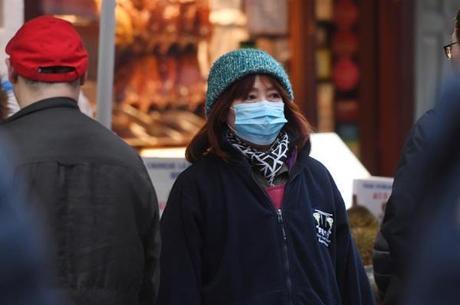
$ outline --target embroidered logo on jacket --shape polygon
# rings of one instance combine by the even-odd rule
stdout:
[[[317,236],[319,242],[327,247],[329,247],[329,246],[331,242],[330,237],[332,233],[334,221],[333,216],[333,214],[327,213],[320,210],[315,209],[313,216],[316,222]]]

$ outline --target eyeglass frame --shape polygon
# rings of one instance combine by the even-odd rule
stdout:
[[[459,41],[454,41],[456,42],[452,42],[444,46],[443,47],[444,53],[447,58],[449,60],[453,58],[452,53],[452,48],[455,44],[459,44]]]

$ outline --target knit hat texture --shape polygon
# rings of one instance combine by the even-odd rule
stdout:
[[[241,79],[246,76],[252,74],[267,74],[274,77],[288,93],[290,98],[293,99],[293,94],[292,87],[287,74],[281,64],[268,54],[263,51],[255,49],[241,49],[229,52],[223,55],[215,61],[210,71],[207,83],[207,90],[205,108],[206,115],[209,114],[214,104],[221,94],[231,85],[236,81]]]

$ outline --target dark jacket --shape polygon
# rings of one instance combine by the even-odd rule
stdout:
[[[431,305],[435,304],[450,305],[456,305],[460,303],[458,290],[460,279],[460,224],[459,220],[460,210],[460,190],[458,186],[460,179],[460,159],[456,159],[455,171],[446,175],[450,177],[443,182],[443,186],[436,193],[435,200],[428,199],[437,206],[433,211],[430,222],[426,222],[425,227],[420,227],[420,234],[424,239],[414,245],[414,250],[408,274],[407,288],[404,292],[405,298],[401,304],[410,305]]]
[[[457,135],[453,135],[459,127],[456,125],[460,112],[460,93],[459,89],[460,79],[456,78],[451,80],[446,84],[438,102],[434,108],[423,115],[415,124],[406,142],[395,177],[392,193],[389,199],[382,224],[380,233],[376,241],[374,259],[375,278],[383,296],[385,305],[400,304],[408,282],[408,269],[415,255],[414,246],[418,243],[417,239],[422,236],[423,229],[438,209],[438,201],[426,199],[445,177],[451,164],[448,160],[455,160],[458,149]]]
[[[401,296],[403,279],[402,278],[406,264],[403,253],[409,251],[409,239],[407,227],[417,208],[421,193],[420,187],[423,177],[421,172],[420,174],[421,167],[418,160],[427,148],[427,142],[436,117],[434,110],[430,110],[423,115],[416,123],[412,129],[406,141],[396,173],[393,184],[392,193],[387,204],[384,218],[381,226],[381,230],[377,236],[374,248],[374,253],[373,260],[375,280],[385,304],[396,304]],[[406,234],[397,234],[402,231]]]
[[[156,195],[143,163],[137,153],[110,131],[80,112],[75,101],[67,98],[53,98],[37,102],[23,109],[10,118],[1,128],[15,141],[17,161],[15,165],[15,174],[25,179],[29,187],[29,193],[37,198],[39,207],[54,245],[53,257],[58,278],[57,286],[64,295],[70,297],[70,304],[153,304],[158,284],[159,240],[159,216]]]
[[[460,120],[460,78],[453,78],[445,84],[443,98],[437,106],[437,118],[432,130],[433,137],[426,151],[424,160],[428,167],[427,171],[430,183],[423,191],[423,200],[418,204],[424,213],[421,224],[417,226],[413,247],[415,252],[411,256],[406,293],[406,299],[400,304],[415,305],[442,304],[447,305],[459,304],[458,284],[460,280],[460,192],[459,184],[460,178]]]
[[[162,250],[161,281],[158,305],[223,305],[227,304],[250,305],[330,305],[347,304],[351,305],[374,304],[367,278],[351,238],[344,204],[332,178],[325,167],[317,161],[308,156],[309,146],[302,151],[290,173],[281,210],[276,210],[264,190],[259,187],[246,160],[238,153],[227,145],[226,150],[230,151],[232,158],[228,163],[212,155],[208,155],[185,170],[177,179],[170,194],[161,222],[163,246]]]

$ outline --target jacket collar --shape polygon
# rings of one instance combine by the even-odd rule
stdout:
[[[77,103],[74,99],[66,97],[54,97],[45,99],[35,102],[24,108],[19,111],[5,121],[5,123],[9,122],[14,121],[20,118],[28,115],[32,113],[52,108],[68,108],[79,109]]]
[[[289,134],[291,142],[290,147],[290,154],[295,153],[296,160],[290,161],[293,162],[292,166],[289,166],[290,170],[290,179],[293,179],[298,173],[302,171],[307,161],[306,155],[307,156],[310,154],[311,148],[311,143],[309,139],[305,145],[298,151],[293,151],[297,149],[293,144],[296,138],[296,135]],[[248,170],[251,168],[249,163],[243,155],[235,148],[231,144],[227,139],[226,135],[228,130],[224,128],[224,132],[221,134],[220,141],[223,149],[229,153],[230,157],[229,163],[238,166],[245,168]]]

